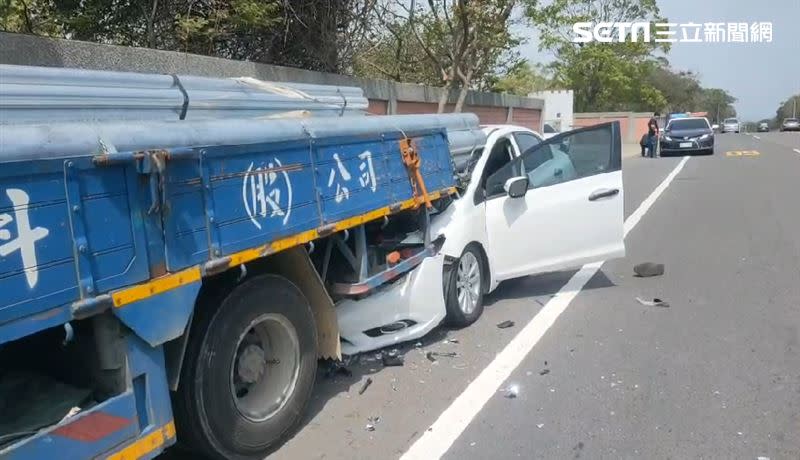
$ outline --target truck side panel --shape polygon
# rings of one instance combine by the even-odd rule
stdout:
[[[170,396],[166,379],[162,347],[151,347],[133,334],[129,334],[126,339],[127,363],[131,384],[128,390],[47,430],[10,446],[0,452],[0,458],[11,460],[35,460],[54,457],[56,451],[60,460],[81,460],[95,457],[102,452],[107,452],[107,458],[117,460],[149,457],[175,442],[175,429],[171,411]]]
[[[122,168],[104,171],[94,170],[88,157],[71,160],[45,160],[26,163],[5,164],[0,173],[0,284],[0,291],[7,293],[0,308],[0,323],[22,316],[35,314],[77,298],[80,289],[88,290],[87,294],[114,289],[148,277],[143,237],[135,228],[137,210],[132,207],[139,200],[131,195],[129,178],[126,170]]]
[[[287,142],[230,147],[212,147],[195,149],[196,153],[177,160],[169,160],[165,169],[163,217],[167,250],[167,269],[174,271],[289,236],[365,213],[408,199],[412,193],[407,171],[402,162],[397,138],[377,134],[372,136],[314,139],[310,142]],[[451,187],[453,181],[445,132],[441,129],[411,134],[422,153],[422,173],[429,191],[439,191]]]

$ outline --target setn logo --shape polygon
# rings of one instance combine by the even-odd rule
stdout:
[[[594,41],[606,43],[630,41],[634,42],[638,41],[640,34],[645,42],[651,42],[651,26],[649,22],[600,22],[596,24],[589,22],[578,22],[573,25],[573,31],[576,35],[573,39],[573,43],[589,43]]]

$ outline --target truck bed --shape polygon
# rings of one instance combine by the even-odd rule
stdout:
[[[104,123],[78,123],[3,126],[0,138],[0,293],[0,344],[114,305],[118,307],[199,279],[220,270],[420,204],[421,199],[412,186],[400,152],[399,140],[411,137],[422,159],[420,171],[428,191],[435,195],[450,192],[455,183],[446,129],[478,129],[475,115],[349,117],[290,120],[246,120]]]

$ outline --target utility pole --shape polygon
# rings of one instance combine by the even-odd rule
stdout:
[[[792,117],[795,118],[797,117],[796,113],[797,107],[797,97],[794,97],[793,100],[793,113]]]

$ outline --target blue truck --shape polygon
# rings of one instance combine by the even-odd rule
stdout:
[[[175,76],[167,76],[178,94],[177,119],[161,119],[156,110],[121,99],[114,105],[114,91],[105,91],[107,107],[80,96],[64,103],[63,93],[43,91],[49,102],[30,103],[38,80],[25,78],[25,88],[0,88],[0,232],[0,458],[18,460],[104,458],[122,460],[153,458],[177,441],[210,458],[261,459],[296,427],[313,388],[319,358],[340,358],[334,301],[347,296],[364,296],[408,272],[436,251],[436,242],[427,237],[411,246],[399,243],[408,232],[426,229],[429,208],[455,191],[448,131],[478,129],[475,115],[366,116],[340,112],[327,116],[252,116],[237,117],[229,110],[222,116],[191,118],[191,93]],[[119,107],[135,104],[142,118]],[[40,73],[69,71],[26,69]]]

